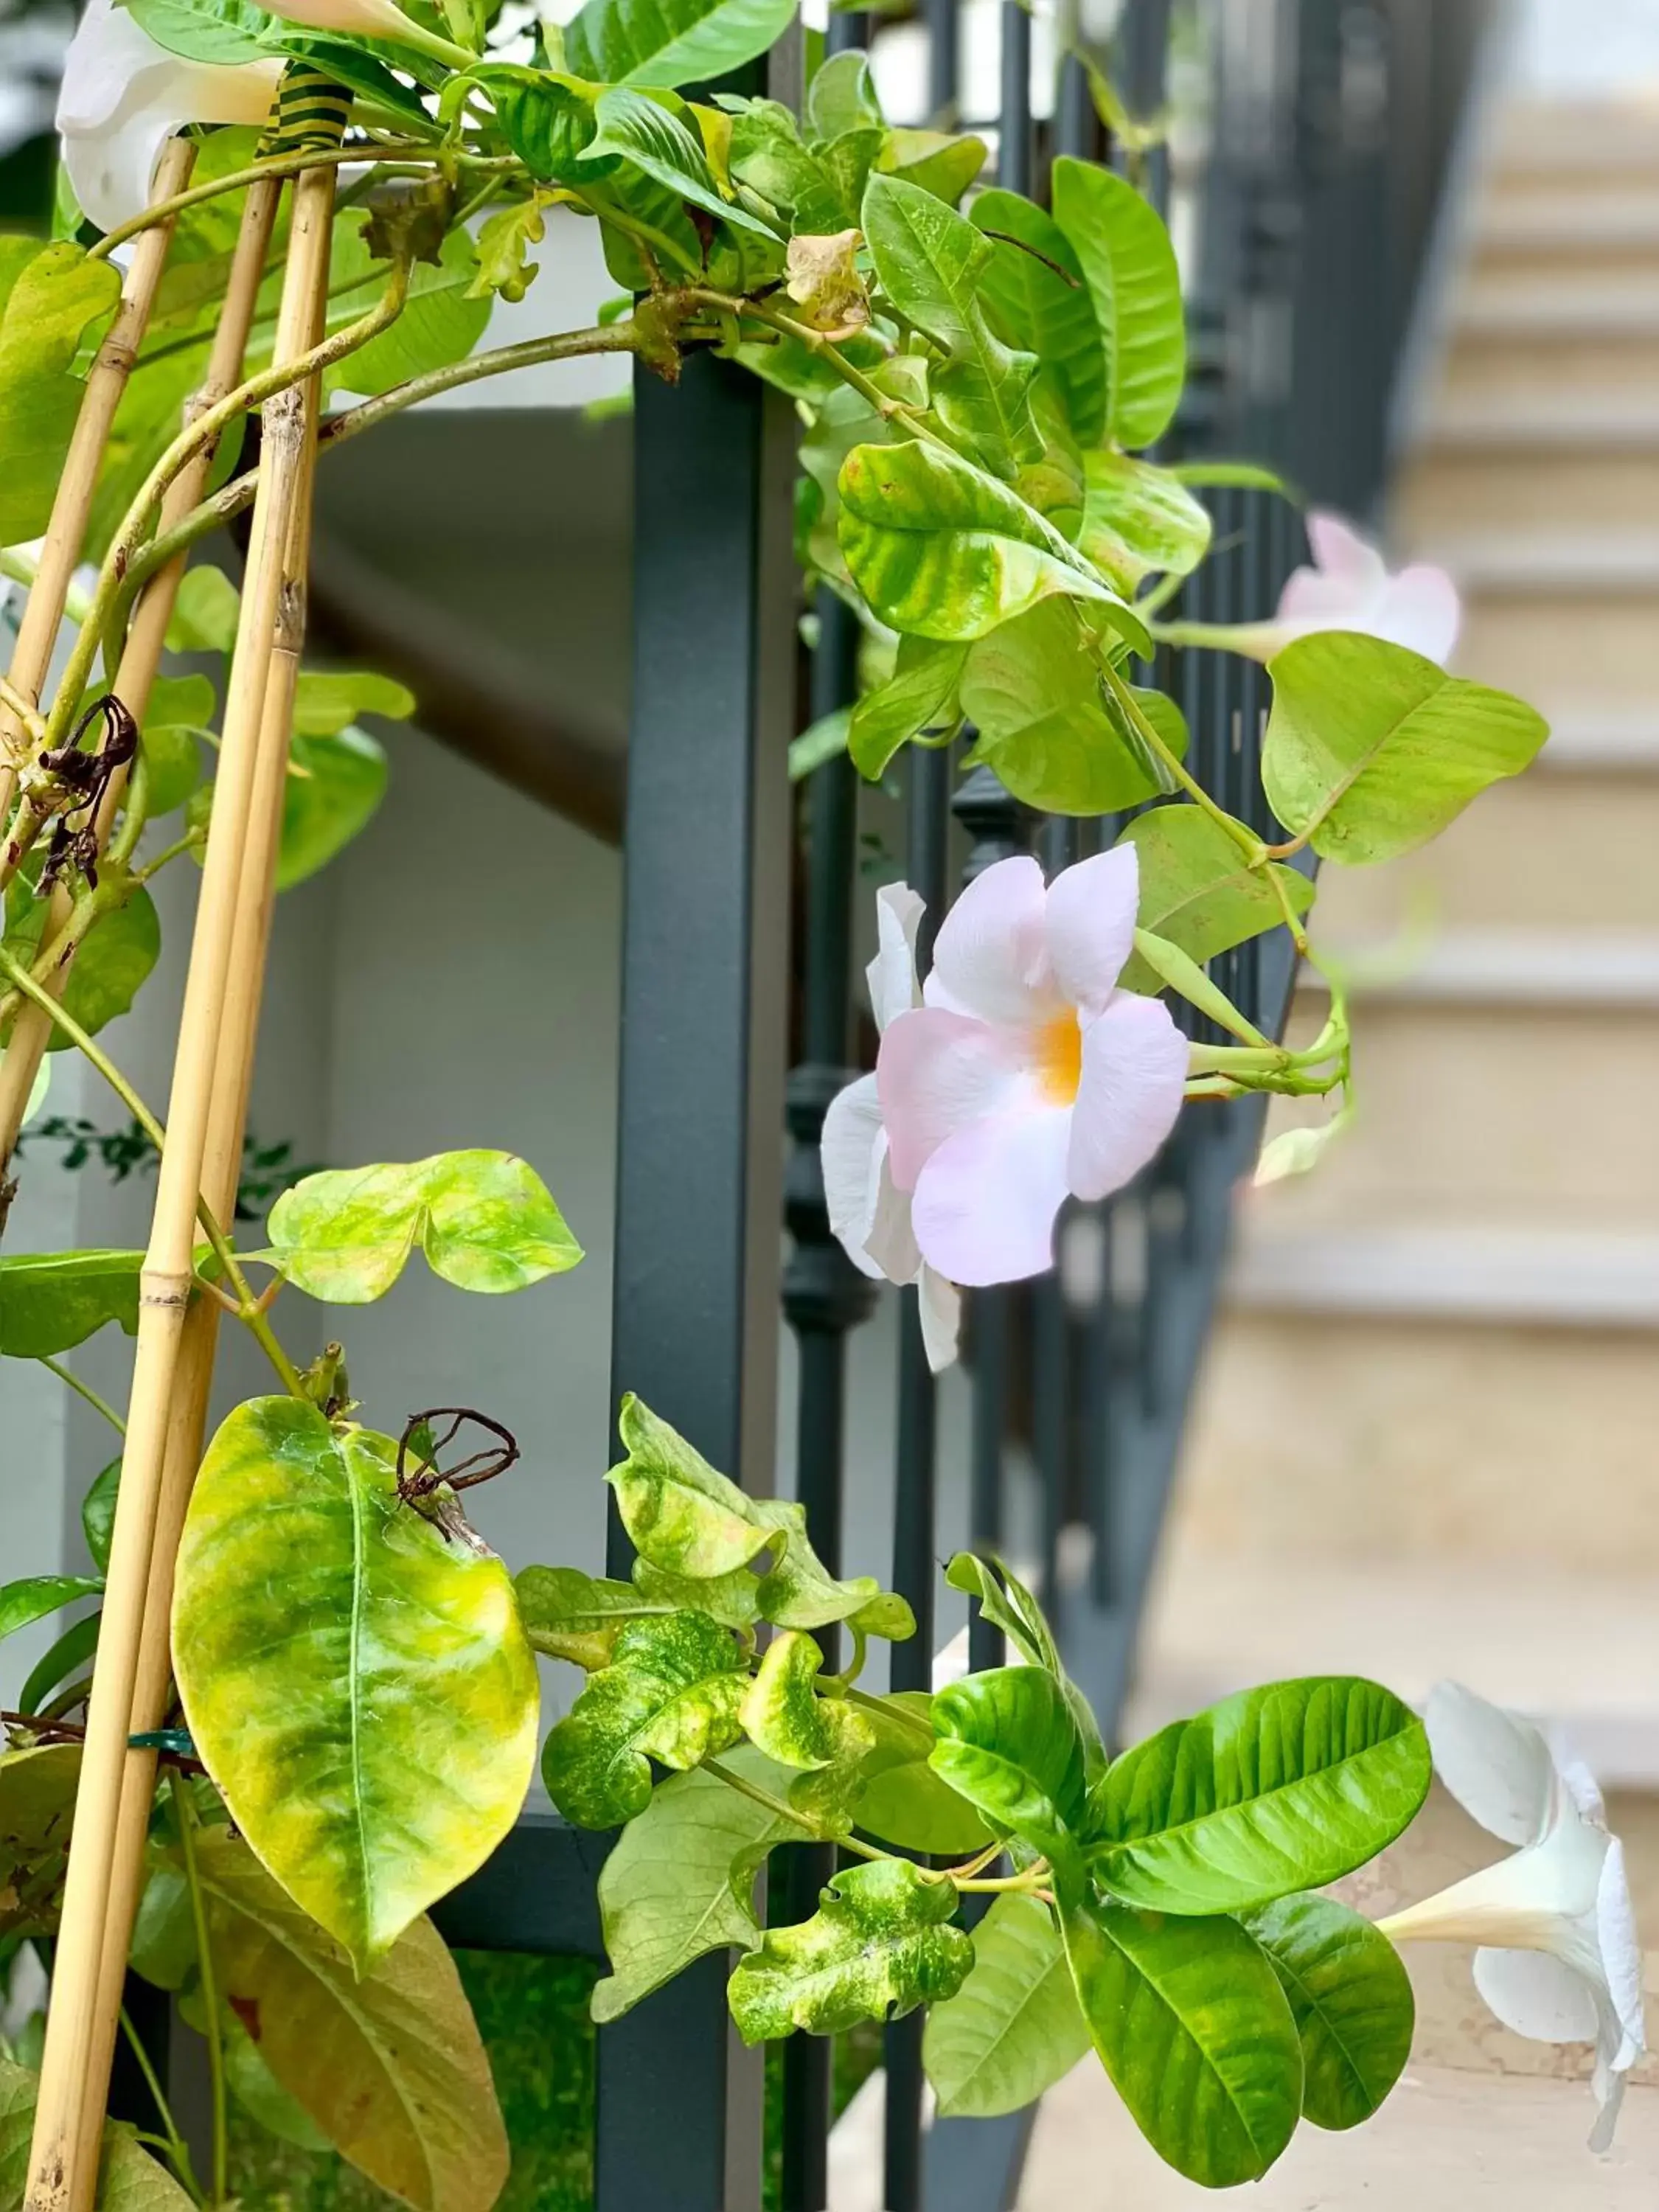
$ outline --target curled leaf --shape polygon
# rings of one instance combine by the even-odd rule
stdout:
[[[786,288],[789,297],[802,307],[805,322],[837,337],[850,336],[867,325],[870,319],[869,301],[856,260],[861,234],[854,228],[826,235],[795,234],[787,246]]]
[[[817,1678],[824,1659],[821,1649],[809,1635],[787,1630],[769,1644],[742,1707],[741,1718],[744,1730],[759,1749],[780,1764],[793,1769],[818,1770],[854,1763],[874,1747],[874,1730],[860,1712],[841,1698],[818,1695]]]
[[[617,1633],[611,1664],[593,1674],[570,1712],[550,1731],[543,1755],[543,1775],[555,1805],[579,1826],[601,1828],[619,1825],[642,1811],[651,1796],[651,1759],[678,1771],[690,1770],[738,1740],[749,1675],[742,1651],[731,1633],[703,1614],[678,1613],[666,1618],[631,1622]]]

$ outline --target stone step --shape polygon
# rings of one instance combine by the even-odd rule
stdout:
[[[1612,1576],[1659,1559],[1659,1486],[1653,1455],[1659,1407],[1659,1239],[1432,1226],[1273,1233],[1271,1189],[1249,1202],[1225,1317],[1212,1342],[1194,1406],[1184,1466],[1182,1515],[1206,1550],[1251,1556],[1308,1550],[1378,1567],[1399,1559],[1461,1564],[1482,1572],[1499,1563]]]
[[[1401,549],[1483,532],[1514,530],[1539,532],[1559,522],[1580,533],[1597,529],[1643,531],[1653,522],[1655,473],[1652,455],[1644,451],[1634,457],[1616,444],[1597,448],[1585,442],[1534,447],[1471,440],[1413,447],[1398,473],[1392,499],[1395,538]]]
[[[1589,929],[1570,931],[1513,927],[1448,930],[1429,939],[1419,951],[1403,953],[1373,941],[1321,939],[1334,959],[1347,973],[1355,999],[1364,1005],[1481,1012],[1503,1019],[1512,1014],[1595,1016],[1602,1012],[1640,1014],[1659,1010],[1659,931]],[[1322,1017],[1328,997],[1325,979],[1311,969],[1301,979],[1299,996],[1312,1002],[1308,1018]]]
[[[1627,2096],[1614,2154],[1596,2160],[1584,2148],[1592,2108],[1582,2085],[1553,2080],[1503,2079],[1414,2061],[1381,2112],[1361,2133],[1334,2134],[1304,2126],[1279,2163],[1247,2194],[1251,2212],[1651,2212],[1652,2174],[1659,2160],[1659,2089],[1635,2088]],[[1087,2059],[1042,2101],[1018,2204],[1019,2212],[1074,2212],[1079,2206],[1121,2205],[1139,2212],[1194,2212],[1217,2197],[1170,2172],[1148,2148],[1094,2062]]]
[[[1576,594],[1557,612],[1534,590],[1487,590],[1469,602],[1457,651],[1456,667],[1462,675],[1516,692],[1552,720],[1579,709],[1623,714],[1650,707],[1659,688],[1659,607],[1650,587]]]
[[[1536,595],[1553,600],[1659,592],[1659,529],[1634,527],[1588,529],[1563,514],[1553,530],[1485,532],[1428,538],[1416,548],[1419,556],[1435,561],[1452,573],[1466,599],[1480,595]]]
[[[1602,453],[1649,456],[1659,448],[1659,394],[1638,387],[1626,391],[1542,390],[1444,399],[1425,416],[1413,438],[1413,459],[1498,453],[1511,457],[1538,453],[1573,455]]]
[[[1559,184],[1575,177],[1590,180],[1616,179],[1650,191],[1659,190],[1659,115],[1650,103],[1636,100],[1535,100],[1507,97],[1489,120],[1483,149],[1486,173],[1498,184]]]
[[[1644,319],[1644,327],[1607,333],[1567,331],[1555,325],[1498,327],[1487,332],[1460,328],[1440,364],[1430,407],[1455,412],[1486,404],[1502,407],[1535,398],[1548,400],[1562,391],[1585,395],[1585,405],[1626,404],[1632,394],[1650,392],[1659,372],[1659,319]]]
[[[1475,281],[1460,289],[1449,306],[1449,343],[1454,353],[1463,347],[1522,343],[1547,349],[1545,366],[1557,365],[1579,346],[1601,347],[1609,360],[1617,359],[1626,345],[1634,349],[1659,337],[1659,280],[1637,291],[1591,276],[1565,291],[1554,284],[1532,284],[1522,279]]]
[[[1478,262],[1504,257],[1571,251],[1579,256],[1622,255],[1634,251],[1659,258],[1659,183],[1625,173],[1600,178],[1555,178],[1547,185],[1516,182],[1491,183],[1477,198],[1468,236],[1468,249]]]

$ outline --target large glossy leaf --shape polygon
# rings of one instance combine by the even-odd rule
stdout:
[[[852,1816],[860,1830],[909,1851],[961,1858],[982,1848],[994,1838],[981,1814],[943,1780],[929,1764],[934,1737],[929,1692],[905,1691],[861,1704],[860,1709],[875,1739],[858,1767],[849,1795]],[[811,1802],[807,1785],[796,1784],[791,1802]]]
[[[593,1673],[569,1713],[551,1729],[544,1748],[541,1770],[550,1795],[565,1816],[582,1827],[602,1828],[618,1825],[643,1811],[652,1792],[651,1759],[678,1771],[690,1770],[736,1742],[743,1732],[740,1714],[750,1681],[742,1650],[732,1633],[703,1614],[682,1613],[632,1622],[618,1632],[611,1664]]]
[[[957,1907],[957,1893],[949,1881],[930,1878],[908,1861],[886,1860],[859,1864],[836,1875],[822,1895],[819,1911],[805,1923],[768,1930],[761,1947],[740,1960],[727,1987],[732,2014],[746,2043],[786,2036],[799,2027],[817,2033],[839,2033],[865,2020],[902,2016],[919,2005],[947,2000],[959,1989],[973,1961],[969,1936],[948,1924]]]
[[[1447,675],[1435,662],[1385,640],[1348,632],[1322,630],[1288,644],[1269,664],[1274,696],[1263,749],[1263,781],[1275,815],[1294,836],[1305,836],[1320,855],[1352,866],[1394,859],[1437,836],[1482,789],[1528,766],[1548,736],[1548,725],[1533,708],[1511,695]]]
[[[1106,369],[1098,324],[1076,252],[1054,218],[1018,193],[994,187],[975,197],[970,218],[992,246],[979,276],[979,291],[993,321],[1010,343],[1034,354],[1059,391],[1071,432],[1082,446],[1094,446],[1105,430]]]
[[[933,373],[934,404],[946,428],[1000,475],[1012,475],[1017,462],[1041,450],[1030,413],[1029,388],[1038,362],[1035,353],[1015,351],[997,337],[987,319],[980,296],[981,277],[993,252],[992,243],[970,222],[930,192],[901,178],[877,173],[869,179],[860,216],[882,291],[896,312],[945,349],[949,363]]]
[[[841,176],[819,149],[807,146],[793,112],[777,101],[758,100],[744,105],[732,117],[729,161],[731,176],[791,219],[792,230],[799,234],[833,234],[854,226],[858,222],[859,201],[848,196]],[[872,134],[877,145],[881,134]]]
[[[904,179],[954,208],[983,169],[989,150],[985,141],[973,135],[901,126],[887,131],[876,166],[884,173]]]
[[[678,114],[648,92],[620,86],[601,93],[595,106],[599,131],[584,153],[583,164],[621,158],[673,194],[736,228],[769,240],[774,234],[769,227],[720,190],[699,137]]]
[[[875,615],[900,632],[943,641],[970,641],[1051,595],[1091,599],[1108,609],[1114,626],[1141,647],[1146,635],[1139,619],[1041,514],[998,479],[937,444],[915,441],[886,446],[860,445],[848,456],[840,475],[840,544],[851,575]]]
[[[104,2146],[95,2200],[98,2212],[190,2212],[193,2200],[138,2142],[131,2129],[111,2123],[104,2130]],[[20,2207],[24,2203],[29,2176],[31,2147],[39,2083],[38,2075],[0,2056],[0,2207]]]
[[[82,1526],[90,1558],[100,1573],[107,1570],[122,1462],[118,1455],[103,1468],[89,1487],[82,1501],[81,1510]]]
[[[979,734],[974,760],[989,766],[1013,796],[1045,811],[1084,816],[1117,811],[1158,794],[1162,782],[1153,757],[1103,696],[1082,606],[1050,597],[980,639],[969,649],[959,686],[963,710]]]
[[[276,881],[278,890],[290,888],[319,871],[363,830],[380,806],[388,781],[386,750],[371,734],[352,725],[333,733],[317,736],[295,732],[291,748],[292,770],[285,784]]]
[[[855,767],[867,780],[877,781],[904,743],[924,732],[933,736],[947,735],[961,720],[957,686],[968,648],[902,636],[891,678],[861,696],[853,708],[847,734],[848,749]]]
[[[0,1640],[85,1597],[102,1594],[103,1580],[76,1576],[57,1575],[21,1578],[0,1586]]]
[[[566,55],[572,70],[597,82],[671,88],[720,77],[767,51],[782,33],[794,14],[794,0],[589,0],[566,28]]]
[[[359,1978],[351,1959],[270,1880],[246,1848],[223,1831],[209,1830],[198,1838],[198,1851],[220,1986],[276,2081],[352,2165],[420,2212],[489,2212],[506,2179],[510,2156],[483,2046],[448,1950],[428,1921],[417,1917],[371,1972]]]
[[[124,903],[107,911],[94,923],[82,945],[62,996],[63,1006],[84,1029],[94,1033],[128,1008],[160,957],[160,921],[149,893],[139,884],[131,888]],[[21,876],[8,896],[5,950],[21,964],[30,965],[38,953],[47,917],[47,901],[33,896]],[[54,1026],[46,1048],[54,1052],[74,1048],[66,1034]]]
[[[1139,872],[1139,926],[1179,947],[1200,964],[1238,944],[1280,925],[1284,915],[1267,871],[1249,868],[1235,841],[1200,808],[1182,803],[1151,809],[1128,823],[1120,842],[1132,842],[1138,851]],[[1297,915],[1305,914],[1316,896],[1312,879],[1295,869],[1271,862],[1270,867]],[[1161,986],[1144,963],[1133,959],[1122,975],[1126,988],[1155,993]]]
[[[107,260],[90,261],[81,245],[15,234],[0,237],[0,544],[14,544],[44,534],[84,389],[71,370],[84,335],[94,323],[113,310],[119,295],[120,274]]]
[[[0,1257],[0,1354],[20,1358],[50,1357],[71,1348],[112,1321],[130,1334],[136,1333],[143,1253],[111,1250],[84,1250],[48,1255],[20,1255]]]
[[[436,264],[417,260],[413,268],[407,305],[388,329],[345,358],[326,378],[327,388],[373,396],[467,356],[482,337],[491,308],[488,298],[471,296],[478,270],[477,248],[464,226],[444,237]],[[374,260],[367,243],[367,220],[345,215],[335,228],[328,328],[339,329],[365,313],[386,288],[386,264]]]
[[[1001,1632],[1027,1663],[1047,1669],[1061,1683],[1083,1739],[1086,1774],[1091,1784],[1107,1764],[1097,1721],[1086,1698],[1066,1674],[1053,1632],[1035,1595],[1003,1560],[963,1552],[953,1556],[945,1571],[948,1584],[977,1600],[983,1620]]]
[[[1300,2112],[1303,2068],[1296,2025],[1273,1966],[1249,1935],[1231,1919],[1184,1919],[1092,1903],[1077,1906],[1061,1917],[1066,1949],[1078,1997],[1097,2053],[1133,2117],[1158,2154],[1188,2179],[1212,2189],[1259,2179],[1282,2153],[1294,2131]]]
[[[672,1777],[656,1790],[644,1810],[628,1824],[599,1875],[598,1893],[611,1975],[596,1984],[592,1997],[592,2017],[600,2023],[617,2018],[698,1958],[714,1950],[754,1948],[762,1935],[753,1901],[757,1871],[775,1844],[801,1839],[802,1829],[702,1771]],[[722,1762],[775,1795],[787,1787],[788,1776],[748,1746],[736,1746]]]
[[[0,1936],[56,1933],[82,1753],[77,1743],[55,1743],[0,1753]]]
[[[1154,1911],[1195,1914],[1246,1910],[1294,1891],[1331,1882],[1372,1857],[1400,1833],[1421,1806],[1431,1776],[1427,1739],[1420,1720],[1391,1692],[1360,1677],[1295,1680],[1237,1694],[1189,1720],[1176,1722],[1116,1759],[1091,1796],[1091,1864],[1099,1882],[1119,1897]]]
[[[924,2034],[923,2061],[944,2117],[990,2117],[1018,2110],[1036,2100],[1065,2075],[1091,2049],[1091,2034],[1080,2008],[1052,1910],[1034,1898],[1012,1893],[999,1897],[973,1932],[975,1965],[955,1998],[931,2010]]]
[[[1131,447],[1149,446],[1166,430],[1180,398],[1185,374],[1185,326],[1179,272],[1168,233],[1155,210],[1126,179],[1091,163],[1063,155],[1053,164],[1051,196],[1054,219],[1071,244],[1092,300],[1104,351],[1107,375],[1105,429],[1120,445]]]
[[[487,62],[477,64],[468,77],[485,92],[492,105],[502,135],[532,176],[544,181],[574,181],[581,155],[597,132],[592,88],[560,74],[514,64]]]
[[[1340,2131],[1372,2118],[1397,2081],[1410,2054],[1414,2022],[1414,2001],[1410,1978],[1392,1944],[1368,1920],[1330,1898],[1292,1894],[1246,1917],[1243,1925],[1267,1954],[1284,1989],[1301,2039],[1304,2069],[1303,2114],[1318,2126]]]
[[[537,1674],[504,1565],[475,1540],[446,1534],[397,1496],[395,1443],[367,1430],[335,1431],[314,1407],[292,1398],[263,1398],[239,1407],[213,1438],[197,1480],[180,1547],[173,1623],[173,1665],[191,1735],[240,1830],[288,1892],[365,1966],[383,1955],[407,1924],[483,1861],[517,1818],[534,1765],[538,1723]]]
[[[532,1648],[550,1656],[564,1659],[592,1671],[609,1664],[620,1629],[630,1620],[666,1615],[676,1609],[667,1602],[651,1603],[631,1583],[592,1577],[576,1568],[532,1565],[520,1571],[514,1585],[520,1616]]]
[[[1170,471],[1120,453],[1098,448],[1084,454],[1085,494],[1078,545],[1126,595],[1133,596],[1143,579],[1156,573],[1185,576],[1200,564],[1210,544],[1212,524],[1208,512]]]
[[[741,1711],[742,1725],[753,1743],[769,1758],[792,1770],[817,1770],[857,1764],[874,1746],[874,1729],[861,1711],[842,1698],[818,1694],[818,1679],[824,1656],[817,1643],[805,1632],[786,1630],[773,1640],[763,1656]]]
[[[515,1291],[575,1265],[582,1255],[546,1187],[524,1161],[505,1152],[480,1150],[444,1153],[415,1163],[325,1171],[305,1177],[279,1198],[268,1220],[270,1249],[263,1255],[282,1274],[313,1296],[334,1304],[362,1304],[385,1295],[418,1243],[434,1272],[459,1288],[495,1294]]]
[[[1051,1861],[1062,1881],[1070,1881],[1084,1825],[1086,1785],[1083,1736],[1061,1682],[1044,1668],[1021,1665],[993,1669],[967,1677],[934,1694],[932,1719],[939,1739],[930,1757],[934,1771],[1002,1832],[1016,1836]]]

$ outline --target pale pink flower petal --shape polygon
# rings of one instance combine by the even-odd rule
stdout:
[[[927,1160],[953,1133],[986,1116],[1006,1113],[1032,1087],[1024,1064],[1025,1032],[1006,1029],[938,1006],[927,1006],[900,1015],[884,1033],[878,1058],[877,1079],[896,1185],[902,1191],[913,1191]]]
[[[1175,1125],[1182,1104],[1188,1060],[1188,1043],[1162,1001],[1120,992],[1102,1015],[1083,1030],[1081,1076],[1071,1120],[1066,1170],[1070,1192],[1084,1200],[1097,1200],[1124,1186],[1152,1158]]]
[[[1436,1771],[1465,1811],[1490,1833],[1518,1846],[1536,1841],[1549,1823],[1556,1784],[1555,1765],[1541,1734],[1529,1723],[1487,1702],[1455,1681],[1443,1680],[1432,1686],[1426,1703],[1425,1720]]]
[[[1419,563],[1407,567],[1389,580],[1370,628],[1376,635],[1413,650],[1443,665],[1450,658],[1461,628],[1462,605],[1456,588],[1448,573],[1433,565]]]
[[[1048,897],[1040,866],[1029,856],[1016,856],[994,864],[968,885],[939,927],[932,968],[923,988],[924,1004],[996,1023],[1027,1024],[1042,1019],[1059,1004],[1049,966],[1045,919]]]
[[[1326,577],[1346,586],[1351,599],[1378,589],[1387,578],[1386,564],[1378,549],[1341,515],[1332,510],[1316,508],[1309,511],[1304,526],[1318,570]]]
[[[1042,1273],[1052,1264],[1054,1222],[1067,1194],[1066,1161],[1072,1116],[1065,1107],[1037,1108],[974,1121],[939,1146],[923,1167],[913,1199],[913,1219],[918,1243],[927,1262],[955,1282],[976,1286],[1020,1279]]]
[[[920,1318],[924,1346],[931,1372],[938,1375],[954,1363],[957,1358],[962,1313],[962,1298],[955,1285],[923,1261],[917,1279]]]
[[[1136,845],[1127,842],[1069,867],[1059,874],[1047,893],[1046,927],[1049,958],[1058,987],[1073,1005],[1093,1014],[1104,1010],[1133,949],[1139,901],[1139,857]]]
[[[878,1218],[884,1182],[890,1188],[890,1176],[886,1174],[887,1141],[873,1075],[846,1086],[826,1110],[821,1137],[821,1154],[827,1209],[831,1228],[854,1262],[865,1274],[879,1279],[884,1270],[866,1250]]]
[[[878,951],[866,969],[868,992],[878,1032],[882,1032],[898,1014],[921,1002],[915,971],[915,944],[926,902],[907,884],[884,885],[877,894]]]

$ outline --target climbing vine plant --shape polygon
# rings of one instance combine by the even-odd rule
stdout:
[[[389,1433],[352,1397],[343,1343],[286,1345],[273,1314],[284,1284],[346,1309],[387,1296],[414,1258],[466,1293],[517,1294],[581,1258],[552,1195],[525,1162],[485,1149],[303,1175],[248,1249],[231,1222],[262,941],[233,921],[239,877],[289,886],[329,862],[373,813],[386,768],[357,717],[413,710],[384,677],[296,667],[307,477],[340,444],[434,394],[534,362],[612,352],[673,384],[688,353],[713,352],[787,392],[801,418],[800,562],[863,618],[866,689],[813,745],[879,779],[902,749],[958,738],[1020,799],[1060,814],[1139,813],[1115,851],[1055,882],[1005,877],[988,933],[992,981],[946,938],[924,987],[910,969],[915,913],[888,894],[870,1206],[836,1223],[864,1261],[903,1279],[1002,1280],[1048,1263],[1046,1229],[1010,1255],[946,1237],[925,1187],[939,1023],[1019,1024],[997,975],[1040,1002],[1033,1076],[1071,1107],[1081,1194],[1103,1196],[1155,1151],[1183,1096],[1344,1092],[1351,1073],[1345,1000],[1305,1051],[1262,1036],[1206,973],[1217,954],[1284,925],[1304,953],[1314,857],[1361,866],[1412,849],[1538,750],[1544,725],[1518,700],[1447,675],[1444,580],[1405,592],[1340,525],[1316,530],[1321,568],[1249,629],[1206,634],[1162,615],[1210,549],[1201,473],[1150,459],[1182,395],[1183,306],[1169,235],[1130,181],[1074,160],[1054,162],[1051,210],[979,181],[987,147],[972,135],[890,127],[857,52],[816,66],[802,106],[717,91],[783,34],[793,0],[594,0],[517,55],[481,0],[310,0],[273,14],[242,0],[104,0],[83,22],[66,78],[58,236],[0,240],[0,555],[53,642],[49,573],[66,500],[94,580],[68,601],[55,688],[20,660],[1,693],[0,1168],[40,1100],[45,1047],[85,1054],[161,1161],[151,1249],[0,1256],[0,1355],[61,1364],[100,1328],[139,1335],[125,1446],[85,1500],[91,1575],[30,1577],[0,1588],[0,1636],[84,1605],[24,1685],[0,1763],[0,1943],[56,1942],[59,1979],[40,2073],[0,2062],[0,2196],[41,2209],[73,2200],[82,2081],[107,2068],[122,1963],[178,1996],[213,2057],[214,2159],[198,2173],[180,2136],[107,2138],[104,2201],[223,2202],[227,2099],[292,2140],[329,2142],[392,2195],[435,2212],[485,2212],[508,2162],[482,2048],[428,1909],[485,1859],[516,1820],[536,1764],[570,1821],[621,1833],[599,1881],[610,1971],[593,2011],[612,2020],[706,1951],[732,1950],[731,2011],[750,2042],[927,2008],[927,2063],[945,2112],[993,2114],[1030,2102],[1092,2049],[1158,2153],[1209,2186],[1263,2174],[1300,2124],[1351,2128],[1378,2108],[1410,2050],[1411,1990],[1389,1940],[1321,1890],[1387,1845],[1421,1805],[1431,1769],[1422,1723],[1379,1685],[1322,1678],[1254,1690],[1111,1758],[1036,1600],[1000,1563],[959,1556],[946,1572],[1007,1638],[1010,1662],[923,1695],[861,1688],[868,1645],[915,1632],[902,1597],[826,1570],[798,1506],[747,1497],[641,1403],[625,1400],[611,1493],[637,1555],[629,1580],[500,1561],[471,1530],[461,1503],[516,1447],[463,1408],[436,1409]],[[1194,772],[1181,712],[1138,673],[1158,642],[1266,658],[1273,690],[1262,767],[1277,841],[1236,817]],[[206,868],[168,1128],[99,1044],[156,962],[155,874],[195,856]],[[480,351],[493,298],[521,299],[560,234],[553,216],[595,222],[618,299],[592,327]],[[199,1439],[213,1321],[224,1310],[260,1342],[277,1385]],[[845,1861],[806,1922],[763,1928],[755,1892],[769,1851],[832,1840]],[[536,1652],[583,1670],[570,1711],[540,1741]],[[197,549],[250,508],[253,532],[241,586]],[[908,1261],[877,1232],[891,1194],[915,1200]],[[1189,1045],[1166,1011],[1176,997],[1228,1042]],[[252,410],[265,416],[258,465],[240,447]],[[240,1020],[243,1065],[211,1057]],[[275,714],[276,781],[256,774]],[[158,674],[162,641],[196,665]]]

